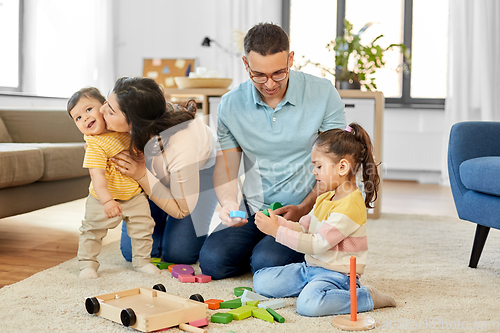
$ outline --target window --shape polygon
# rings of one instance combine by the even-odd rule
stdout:
[[[21,1],[19,0],[0,0],[0,45],[2,46],[2,50],[0,53],[0,90],[16,91],[20,90],[20,55]]]
[[[376,72],[375,76],[378,89],[384,92],[387,104],[408,106],[415,104],[444,105],[447,88],[447,52],[448,0],[386,0],[382,1],[364,0],[312,0],[290,0],[283,2],[284,16],[289,15],[289,19],[284,19],[283,23],[289,21],[290,27],[289,31],[292,49],[296,54],[295,61],[300,63],[303,57],[331,68],[334,63],[334,54],[326,50],[325,45],[343,32],[343,24],[344,18],[350,21],[354,27],[353,31],[357,32],[368,22],[374,23],[362,36],[362,41],[370,41],[380,34],[384,35],[377,43],[384,48],[393,43],[403,43],[412,50],[412,74],[404,75],[400,68],[402,56],[398,48],[385,53],[386,66]],[[300,70],[316,75],[325,74],[313,66],[306,66]]]

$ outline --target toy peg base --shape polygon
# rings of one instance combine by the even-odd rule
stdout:
[[[333,326],[340,329],[350,331],[360,331],[369,330],[375,328],[375,321],[373,318],[358,314],[357,317],[357,321],[353,322],[351,318],[350,314],[346,315],[340,315],[333,318],[332,323]]]

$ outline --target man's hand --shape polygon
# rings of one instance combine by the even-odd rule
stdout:
[[[274,211],[270,209],[268,209],[268,211],[270,215],[270,217],[265,216],[262,212],[257,212],[255,216],[255,223],[259,230],[264,233],[271,236],[276,237],[277,232],[279,227],[278,220],[278,218]]]
[[[304,210],[301,206],[295,205],[288,205],[283,207],[279,208],[274,211],[276,215],[282,215],[286,220],[293,221],[299,221],[302,216],[307,215],[310,211],[304,212]]]
[[[222,207],[220,212],[219,217],[224,225],[231,227],[238,227],[243,225],[247,223],[248,221],[247,219],[235,218],[231,218],[230,216],[230,212],[232,211],[239,210],[239,205],[235,202],[228,202]]]
[[[104,208],[105,212],[107,218],[112,218],[118,216],[122,214],[122,208],[120,204],[116,201],[114,200],[110,200],[104,204]]]

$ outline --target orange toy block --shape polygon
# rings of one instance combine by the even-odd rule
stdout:
[[[180,282],[187,283],[192,282],[196,282],[195,277],[196,276],[190,275],[184,275],[180,274],[179,276],[178,274],[178,279]]]
[[[220,303],[224,301],[223,300],[215,299],[208,299],[210,300],[206,300],[204,303],[208,304],[208,308],[214,310],[219,309],[220,307]]]
[[[168,269],[171,274],[173,268],[175,265],[175,264],[168,266]]]

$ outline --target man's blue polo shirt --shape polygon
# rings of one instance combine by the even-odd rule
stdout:
[[[217,132],[221,150],[240,147],[244,154],[245,181],[243,187],[243,193],[249,205],[254,212],[267,208],[272,202],[279,202],[285,205],[299,205],[315,185],[310,156],[312,145],[319,132],[334,128],[345,128],[346,124],[344,105],[337,91],[329,80],[300,72],[291,71],[287,91],[283,99],[274,110],[265,103],[250,79],[239,85],[223,96],[218,109],[218,125]]]

